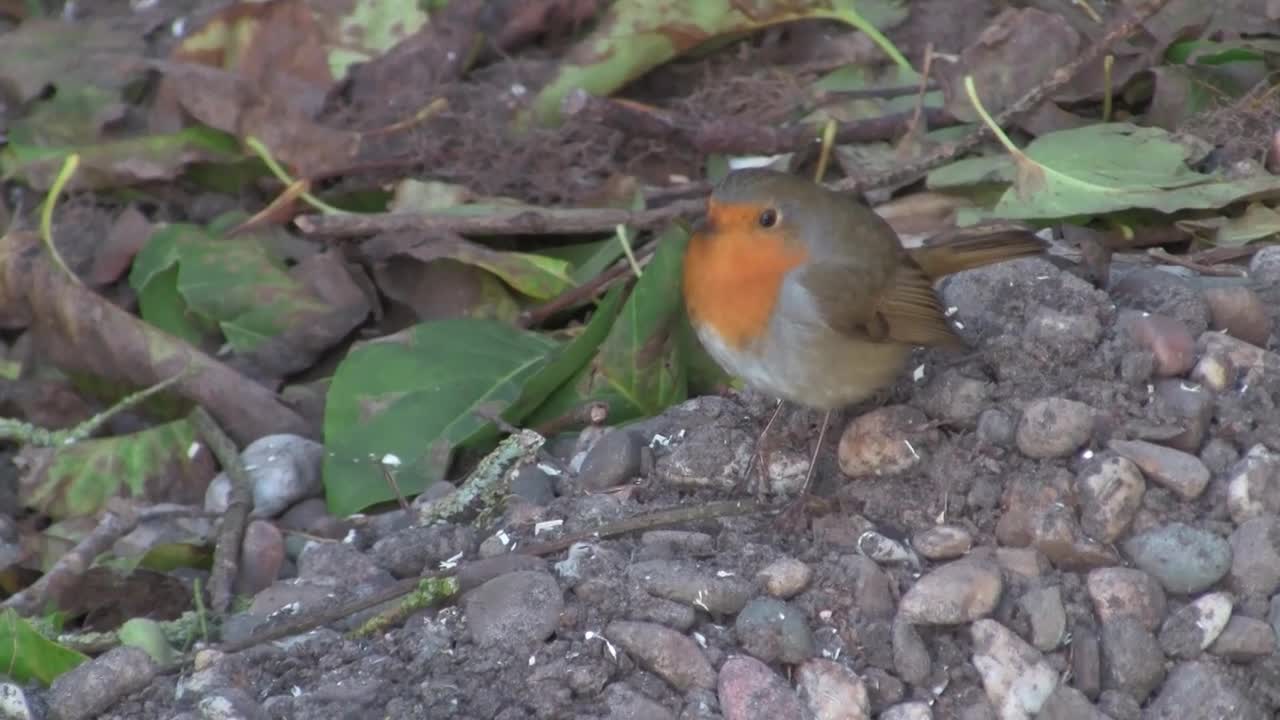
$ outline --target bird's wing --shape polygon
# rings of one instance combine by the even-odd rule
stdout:
[[[890,342],[926,346],[938,345],[963,347],[965,343],[948,323],[931,282],[922,269],[908,258],[903,257],[890,278],[877,278],[867,269],[848,264],[816,263],[806,268],[799,281],[812,295],[820,313],[833,329],[850,336],[877,342]]]

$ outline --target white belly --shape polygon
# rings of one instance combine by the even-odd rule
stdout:
[[[698,336],[707,351],[725,370],[761,392],[808,407],[821,410],[838,409],[865,399],[894,382],[911,350],[910,346],[859,341],[845,338],[820,342],[813,340],[818,334],[831,338],[830,329],[795,322],[772,327],[763,340],[741,350],[729,346],[711,328],[695,325]]]

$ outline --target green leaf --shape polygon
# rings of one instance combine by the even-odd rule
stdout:
[[[877,30],[904,20],[908,10],[900,0],[821,0],[801,3],[790,0],[757,0],[747,3],[730,0],[702,0],[692,3],[673,3],[662,0],[633,0],[612,4],[593,32],[573,49],[552,80],[539,93],[534,101],[533,116],[540,124],[553,125],[560,121],[562,100],[570,91],[581,88],[594,95],[607,95],[659,65],[706,42],[719,37],[753,31],[776,24],[805,19],[827,19],[841,21],[867,33],[897,64],[909,67],[909,63]]]
[[[110,141],[81,146],[42,147],[27,132],[10,133],[8,145],[0,153],[0,179],[20,179],[38,190],[48,190],[66,158],[73,153],[80,155],[80,166],[68,185],[68,189],[103,189],[176,178],[187,165],[198,162],[219,161],[233,161],[240,157],[238,144],[232,136],[207,127],[190,127],[174,133]]]
[[[392,472],[400,492],[410,497],[446,475],[453,449],[493,435],[490,421],[475,414],[478,409],[502,415],[522,401],[528,385],[552,360],[559,344],[544,337],[492,321],[473,319],[451,319],[417,325],[393,336],[359,346],[346,357],[336,371],[327,396],[324,426],[327,451],[324,466],[324,479],[329,509],[340,517],[397,497],[384,474],[383,458],[395,457],[400,465],[385,468]],[[549,393],[553,388],[534,387]]]
[[[1244,213],[1237,217],[1221,217],[1183,220],[1176,223],[1181,227],[1193,231],[1207,230],[1212,232],[1214,245],[1222,247],[1233,247],[1246,245],[1250,242],[1280,234],[1280,213],[1260,203],[1251,203],[1246,208]]]
[[[1220,208],[1239,201],[1280,193],[1280,176],[1265,174],[1235,179],[1193,171],[1186,162],[1193,151],[1163,129],[1111,122],[1043,134],[1021,151],[1009,145],[1016,167],[1016,180],[997,203],[991,214],[998,218],[1044,220],[1105,214],[1128,209],[1147,209],[1172,214],[1181,210]]]
[[[24,503],[56,519],[88,516],[97,513],[110,497],[121,496],[155,502],[196,502],[203,497],[203,488],[212,477],[212,466],[205,453],[192,457],[191,449],[196,442],[195,431],[185,419],[156,426],[133,434],[93,439],[58,448],[35,448],[26,450],[32,467],[22,478],[19,491]]]
[[[557,418],[588,402],[601,401],[610,405],[609,422],[618,423],[655,414],[670,405],[687,399],[687,370],[681,344],[679,323],[683,314],[680,286],[683,250],[688,240],[687,230],[674,224],[658,238],[659,247],[615,320],[600,312],[592,319],[587,332],[594,332],[599,324],[611,324],[608,335],[600,347],[598,357],[561,388],[530,419],[530,424],[535,425]]]
[[[142,648],[158,664],[164,665],[170,663],[174,658],[175,652],[164,633],[161,624],[149,618],[131,618],[123,623],[117,631],[122,645]]]
[[[129,282],[138,293],[142,317],[149,322],[184,338],[200,337],[216,324],[236,351],[245,353],[292,327],[313,322],[317,317],[329,315],[333,309],[288,273],[281,263],[270,255],[259,237],[252,235],[222,237],[197,225],[175,224],[158,229],[135,259]]]
[[[12,609],[5,609],[0,612],[0,675],[8,676],[18,683],[37,681],[46,686],[61,675],[89,659],[85,655],[47,639]]]
[[[926,176],[926,187],[931,190],[941,190],[957,188],[963,188],[992,183],[1012,183],[1016,176],[1016,165],[1008,155],[988,155],[961,159],[930,171]]]

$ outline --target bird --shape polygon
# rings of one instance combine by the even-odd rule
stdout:
[[[968,348],[947,319],[933,284],[946,275],[1011,259],[1042,254],[1046,245],[1027,228],[1007,226],[980,234],[960,233],[943,242],[907,249],[891,226],[865,203],[800,176],[764,167],[732,170],[711,189],[704,216],[695,223],[684,252],[681,290],[688,319],[704,349],[727,373],[777,400],[776,409],[757,440],[757,448],[786,401],[826,413],[798,500],[806,495],[832,412],[866,400],[895,381],[915,347]]]

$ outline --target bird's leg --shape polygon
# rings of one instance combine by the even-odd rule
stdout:
[[[746,469],[740,481],[739,490],[747,489],[753,469],[759,460],[761,477],[757,495],[763,495],[768,486],[768,463],[764,456],[765,450],[764,439],[779,416],[783,407],[783,400],[780,399],[776,401],[775,409],[763,429],[757,437]]]
[[[815,447],[812,452],[809,466],[802,486],[800,490],[779,517],[779,522],[787,523],[795,519],[795,515],[801,512],[806,503],[816,469],[818,456],[821,451],[832,413],[831,409],[827,410],[824,415]]]

